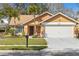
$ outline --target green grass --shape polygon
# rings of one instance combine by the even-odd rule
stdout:
[[[31,45],[41,45],[41,46],[30,46],[27,48],[26,45],[26,39],[23,37],[15,37],[11,38],[5,38],[1,40],[0,38],[0,45],[6,45],[4,46],[0,46],[0,50],[40,50],[46,48],[47,48],[47,42],[46,44],[46,40],[42,38],[33,38],[28,40],[28,44]],[[6,46],[8,45],[20,45],[18,46]],[[46,45],[46,46],[42,46],[43,45],[45,45]],[[22,45],[24,46],[19,46]]]
[[[0,46],[0,50],[40,50],[46,48],[48,47],[46,46],[29,46],[28,48],[25,46]]]
[[[16,37],[12,38],[7,38],[0,40],[0,45],[25,45],[26,43],[26,39],[23,37],[14,38]],[[47,45],[46,40],[42,38],[32,38],[34,39],[29,39],[28,42],[29,45]]]

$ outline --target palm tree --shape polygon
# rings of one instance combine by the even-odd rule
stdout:
[[[40,13],[41,8],[36,4],[32,3],[33,4],[29,4],[29,6],[26,11],[27,14],[32,14],[34,17],[34,25],[35,23],[34,28],[34,35],[37,35],[36,28],[35,15]]]
[[[3,12],[4,15],[9,17],[8,22],[7,30],[9,28],[11,28],[9,26],[11,18],[14,17],[14,22],[16,26],[16,21],[15,21],[17,17],[19,21],[19,10],[17,9],[12,8],[9,4],[4,4],[3,7],[4,7]],[[14,27],[15,29],[15,26]]]
[[[10,18],[8,19],[10,20],[8,20],[10,24],[10,21],[12,17],[13,12],[13,8],[8,4],[3,4],[3,10],[2,10],[4,15]]]
[[[14,36],[15,34],[16,29],[17,23],[16,25],[16,20],[19,20],[19,10],[17,9],[13,9],[13,12],[12,17],[14,17],[14,25],[15,23],[14,30]]]

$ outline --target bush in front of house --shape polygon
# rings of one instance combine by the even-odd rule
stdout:
[[[38,38],[38,36],[37,35],[33,35],[32,38]]]
[[[74,33],[77,39],[78,37],[79,39],[79,29],[77,27],[74,31]]]
[[[22,35],[25,36],[25,32],[23,30]]]
[[[12,36],[16,35],[15,34],[15,29],[14,28],[10,28],[9,31]]]
[[[44,38],[42,37],[37,35],[33,35],[32,38]]]

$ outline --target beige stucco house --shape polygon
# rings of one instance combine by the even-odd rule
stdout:
[[[20,20],[15,19],[12,17],[10,24],[10,26],[16,26],[17,30],[16,32],[19,33],[23,31],[26,33],[24,34],[29,34],[31,36],[35,34],[38,34],[36,35],[43,37],[41,36],[46,37],[54,38],[59,37],[61,38],[66,37],[74,37],[75,36],[74,32],[74,28],[76,25],[77,24],[79,23],[79,22],[72,18],[67,16],[68,15],[64,15],[64,14],[60,12],[54,15],[48,12],[45,12],[39,15],[36,15],[34,19],[34,16],[32,15],[21,15],[19,16]],[[35,23],[34,21],[35,20]]]

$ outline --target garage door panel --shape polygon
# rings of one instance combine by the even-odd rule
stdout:
[[[73,30],[73,26],[45,26],[45,33],[46,37],[55,38],[59,38],[72,37],[74,36]]]

